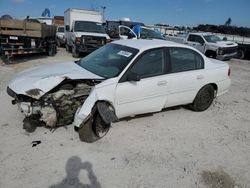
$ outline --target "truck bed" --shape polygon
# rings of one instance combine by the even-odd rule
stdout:
[[[56,33],[56,27],[54,26],[38,23],[25,20],[0,20],[0,35],[22,36],[23,36],[39,38],[54,37]]]

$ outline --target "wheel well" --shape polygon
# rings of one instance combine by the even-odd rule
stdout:
[[[218,86],[214,83],[209,83],[211,84],[206,84],[209,85],[213,86],[213,87],[215,91],[215,97],[218,90]]]
[[[105,123],[110,124],[112,122],[116,122],[118,119],[115,112],[115,109],[111,102],[102,100],[98,101],[97,100],[92,110],[92,114],[96,114],[97,111],[100,115],[102,119]]]
[[[240,47],[236,50],[243,50],[245,52],[246,49],[242,47]]]
[[[212,56],[216,56],[216,52],[211,50],[207,50],[205,53],[206,56],[208,57]]]

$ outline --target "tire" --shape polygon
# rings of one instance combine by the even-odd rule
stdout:
[[[72,47],[72,56],[75,58],[79,58],[80,55],[78,50],[74,47]]]
[[[71,47],[67,44],[64,46],[66,47],[66,51],[71,52]]]
[[[207,85],[203,87],[202,87],[197,94],[192,104],[189,105],[190,108],[194,111],[200,112],[203,111],[207,110],[211,105],[213,101],[215,92],[214,87],[211,85]]]
[[[37,127],[35,123],[34,124],[34,120],[33,122],[30,118],[25,118],[23,121],[23,128],[26,132],[31,133],[35,131]]]
[[[59,40],[57,42],[57,46],[60,47],[61,47],[61,44]]]
[[[54,56],[55,55],[57,50],[56,49],[56,44],[52,44],[52,46],[51,44],[48,50],[48,56]]]
[[[237,54],[238,59],[244,59],[245,55],[244,50],[242,49],[238,49]]]
[[[205,55],[210,58],[214,58],[215,60],[216,56],[216,52],[212,51],[206,51]]]
[[[98,140],[106,135],[109,130],[110,126],[110,123],[109,125],[105,124],[103,120],[101,118],[99,114],[100,113],[96,113],[95,117],[93,118],[95,119],[91,118],[83,125],[78,129],[79,137],[81,141],[89,143],[92,143]],[[104,128],[104,131],[101,135],[99,131],[99,130],[101,127]]]

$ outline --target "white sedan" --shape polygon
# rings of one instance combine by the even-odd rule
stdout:
[[[160,111],[165,108],[178,105],[188,105],[193,111],[205,111],[212,103],[214,98],[228,92],[230,85],[230,70],[228,64],[224,62],[208,58],[192,47],[162,40],[121,40],[105,45],[79,61],[54,64],[42,66],[25,71],[16,76],[10,83],[7,89],[8,94],[14,98],[12,104],[18,104],[18,106],[25,116],[23,127],[30,132],[34,131],[36,127],[43,125],[51,128],[65,125],[73,123],[78,132],[81,140],[87,142],[93,142],[104,136],[108,131],[112,122],[118,121],[121,118],[140,114]]]

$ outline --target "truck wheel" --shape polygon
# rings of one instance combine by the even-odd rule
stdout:
[[[59,40],[57,42],[57,46],[60,47],[61,47],[61,44]]]
[[[92,143],[105,136],[109,130],[110,126],[110,124],[107,124],[102,120],[100,115],[98,114],[100,113],[96,113],[95,117],[94,118],[90,118],[82,127],[78,129],[79,137],[81,141],[89,143]]]
[[[49,47],[48,52],[48,56],[54,56],[56,53],[57,49],[56,48],[56,44],[51,44]]]
[[[189,105],[189,107],[193,110],[198,112],[203,111],[204,111],[209,108],[213,101],[214,97],[214,92],[215,94],[214,87],[211,85],[207,85],[203,87],[199,90],[199,91],[194,100],[192,104]]]
[[[71,52],[71,47],[67,44],[64,46],[66,47],[66,51]]]
[[[245,55],[244,50],[242,49],[238,49],[237,53],[237,57],[240,59],[244,59]]]
[[[72,47],[72,56],[75,58],[79,58],[80,55],[78,49],[77,51],[76,47]]]
[[[205,55],[210,58],[214,58],[215,60],[216,56],[216,52],[212,51],[208,51],[210,50],[206,51]]]

